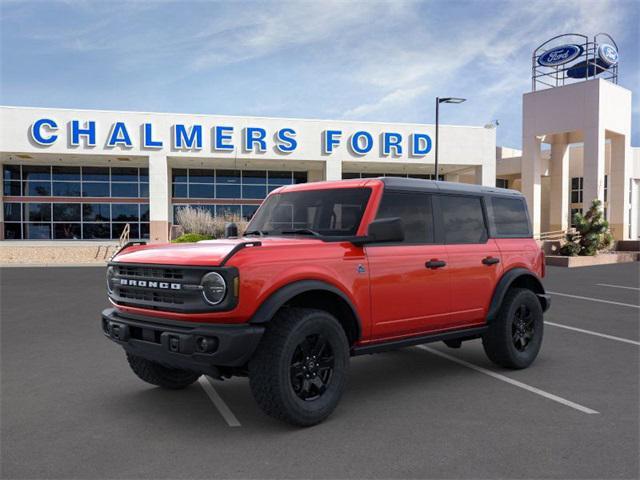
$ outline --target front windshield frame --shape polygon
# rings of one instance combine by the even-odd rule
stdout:
[[[337,240],[356,237],[363,218],[372,197],[373,189],[369,187],[357,187],[347,187],[297,190],[280,192],[269,195],[257,211],[246,228],[246,235],[273,236],[305,235],[326,240]],[[286,213],[291,210],[290,218],[274,221],[273,215]],[[299,215],[306,215],[305,220]]]

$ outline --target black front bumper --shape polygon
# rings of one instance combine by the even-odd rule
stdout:
[[[186,322],[172,322],[136,315],[122,313],[113,308],[107,308],[102,313],[102,328],[104,335],[122,346],[129,353],[176,368],[186,369],[202,373],[216,374],[216,367],[241,367],[246,364],[256,348],[264,332],[264,327],[246,324],[239,325],[205,324],[193,324]]]

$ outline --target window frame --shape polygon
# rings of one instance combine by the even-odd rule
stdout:
[[[532,224],[529,211],[524,197],[519,196],[497,195],[485,195],[486,201],[487,216],[490,230],[489,233],[491,238],[501,239],[514,238],[533,238]],[[521,234],[499,234],[495,222],[495,213],[493,209],[493,203],[492,201],[494,198],[499,199],[505,199],[518,200],[523,204],[528,226],[528,233],[524,236]]]
[[[366,248],[375,247],[404,246],[409,247],[414,246],[423,246],[444,245],[444,240],[441,225],[437,214],[436,213],[436,198],[437,194],[434,192],[386,188],[382,190],[382,195],[379,200],[373,220],[377,219],[379,210],[386,193],[408,195],[415,194],[424,196],[431,205],[431,212],[433,231],[433,242],[391,242],[366,244]]]
[[[488,214],[487,207],[486,195],[461,192],[462,193],[447,193],[443,192],[434,194],[434,199],[436,202],[433,207],[437,209],[437,216],[439,219],[439,225],[443,244],[448,245],[486,245],[493,236],[494,231],[491,231],[489,220],[490,218]],[[446,237],[445,225],[441,201],[442,197],[458,197],[471,198],[480,200],[481,209],[485,234],[485,240],[482,242],[447,242]]]

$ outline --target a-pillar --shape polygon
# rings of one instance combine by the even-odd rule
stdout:
[[[159,243],[169,241],[170,184],[170,171],[167,157],[159,153],[149,155],[149,190],[150,212],[150,239],[151,243]]]
[[[541,204],[541,177],[542,171],[541,148],[541,139],[533,134],[532,136],[525,136],[523,140],[522,175],[522,191],[525,196],[527,202],[533,230],[534,234],[540,234]]]
[[[593,200],[597,199],[604,203],[605,152],[605,130],[597,126],[584,131],[583,167],[583,212],[586,212],[590,207]]]
[[[551,148],[550,171],[550,198],[549,227],[550,231],[566,230],[568,227],[569,205],[569,152],[567,134],[556,134]]]
[[[326,181],[337,180],[342,180],[342,162],[338,159],[332,158],[328,158],[325,162],[325,174],[324,178]]]
[[[623,240],[629,238],[629,212],[630,208],[629,195],[630,184],[628,180],[631,176],[630,168],[631,166],[631,149],[628,135],[613,135],[611,141],[611,152],[608,188],[609,218],[611,232],[615,240]]]

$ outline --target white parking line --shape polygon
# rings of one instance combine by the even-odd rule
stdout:
[[[199,378],[199,383],[212,401],[215,406],[228,425],[231,427],[240,427],[241,424],[227,405],[217,392],[214,387],[210,378],[204,375]]]
[[[613,336],[592,331],[578,328],[546,321],[545,320],[544,324],[579,332],[613,340],[630,344],[640,346],[640,342],[619,337]]]
[[[599,412],[537,388],[510,378],[488,369],[478,366],[442,352],[430,347],[420,345],[418,347],[431,353],[459,364],[489,376],[538,395],[587,414],[599,414]]]
[[[596,286],[602,286],[614,288],[627,289],[631,290],[640,291],[640,288],[636,287],[625,286],[610,284],[601,283],[597,283]]]
[[[574,295],[566,294],[557,292],[547,291],[547,293],[554,295],[562,296],[572,298],[596,302],[628,307],[640,309],[640,305],[630,304],[601,299]]]

